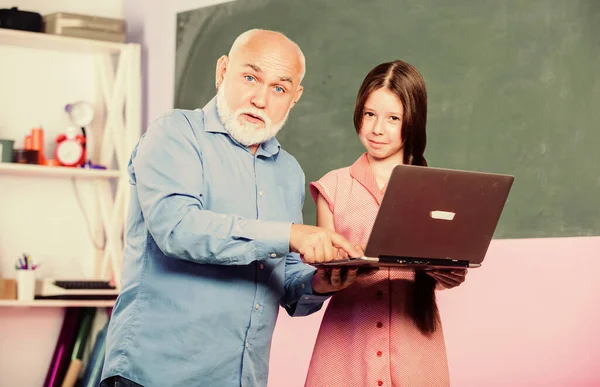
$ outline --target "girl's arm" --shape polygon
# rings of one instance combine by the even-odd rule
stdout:
[[[316,205],[317,209],[317,226],[326,228],[335,231],[334,226],[334,221],[333,214],[331,211],[325,198],[319,192]]]
[[[326,228],[331,230],[335,232],[334,219],[333,215],[325,198],[319,192],[317,199],[317,222],[316,220],[317,226]],[[360,256],[364,255],[365,246],[360,246],[356,245],[355,248],[359,250]]]
[[[313,278],[313,290],[318,293],[329,294],[343,289],[352,284],[356,278],[357,274],[357,268],[335,268],[327,270],[321,266]],[[334,220],[333,215],[325,198],[319,192],[317,199],[317,226],[329,229],[335,232],[334,225]]]

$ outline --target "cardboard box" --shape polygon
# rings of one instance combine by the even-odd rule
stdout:
[[[17,300],[17,284],[15,279],[0,279],[0,300]]]
[[[90,39],[123,43],[125,42],[126,26],[125,20],[77,14],[61,12],[44,15],[44,32],[50,34]]]

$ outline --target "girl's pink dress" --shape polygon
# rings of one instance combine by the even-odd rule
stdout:
[[[305,387],[356,387],[379,386],[410,387],[449,387],[449,374],[444,340],[441,327],[430,337],[422,335],[405,311],[411,296],[414,272],[409,270],[381,269],[366,277],[358,278],[353,285],[335,294],[331,299],[324,315],[313,352]],[[334,217],[335,230],[354,244],[364,246],[367,242],[383,193],[378,187],[370,168],[367,157],[364,153],[352,166],[332,171],[310,186],[312,196],[315,201],[319,192],[324,196]]]

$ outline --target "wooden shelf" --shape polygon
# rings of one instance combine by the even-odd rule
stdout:
[[[0,28],[0,45],[6,45],[29,48],[65,52],[90,53],[99,53],[118,54],[127,44],[89,39],[78,38],[35,32],[23,31]]]
[[[71,307],[113,307],[115,300],[37,300],[29,301],[7,300],[0,300],[0,307],[52,307],[56,308]]]
[[[75,168],[55,166],[46,166],[29,164],[7,163],[0,162],[0,175],[34,176],[45,177],[69,177],[85,179],[99,179],[120,178],[121,172],[117,170],[105,170],[95,169]]]

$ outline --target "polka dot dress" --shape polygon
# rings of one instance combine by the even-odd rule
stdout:
[[[305,387],[356,387],[379,386],[410,387],[449,387],[449,376],[444,338],[440,328],[431,336],[422,335],[408,315],[414,279],[414,272],[410,270],[386,269],[382,268],[356,280],[354,284],[334,295],[330,301],[324,315],[311,360]],[[372,174],[367,157],[364,153],[352,166],[332,171],[309,187],[315,203],[319,193],[326,199],[333,214],[335,230],[353,243],[365,246],[383,195]]]

